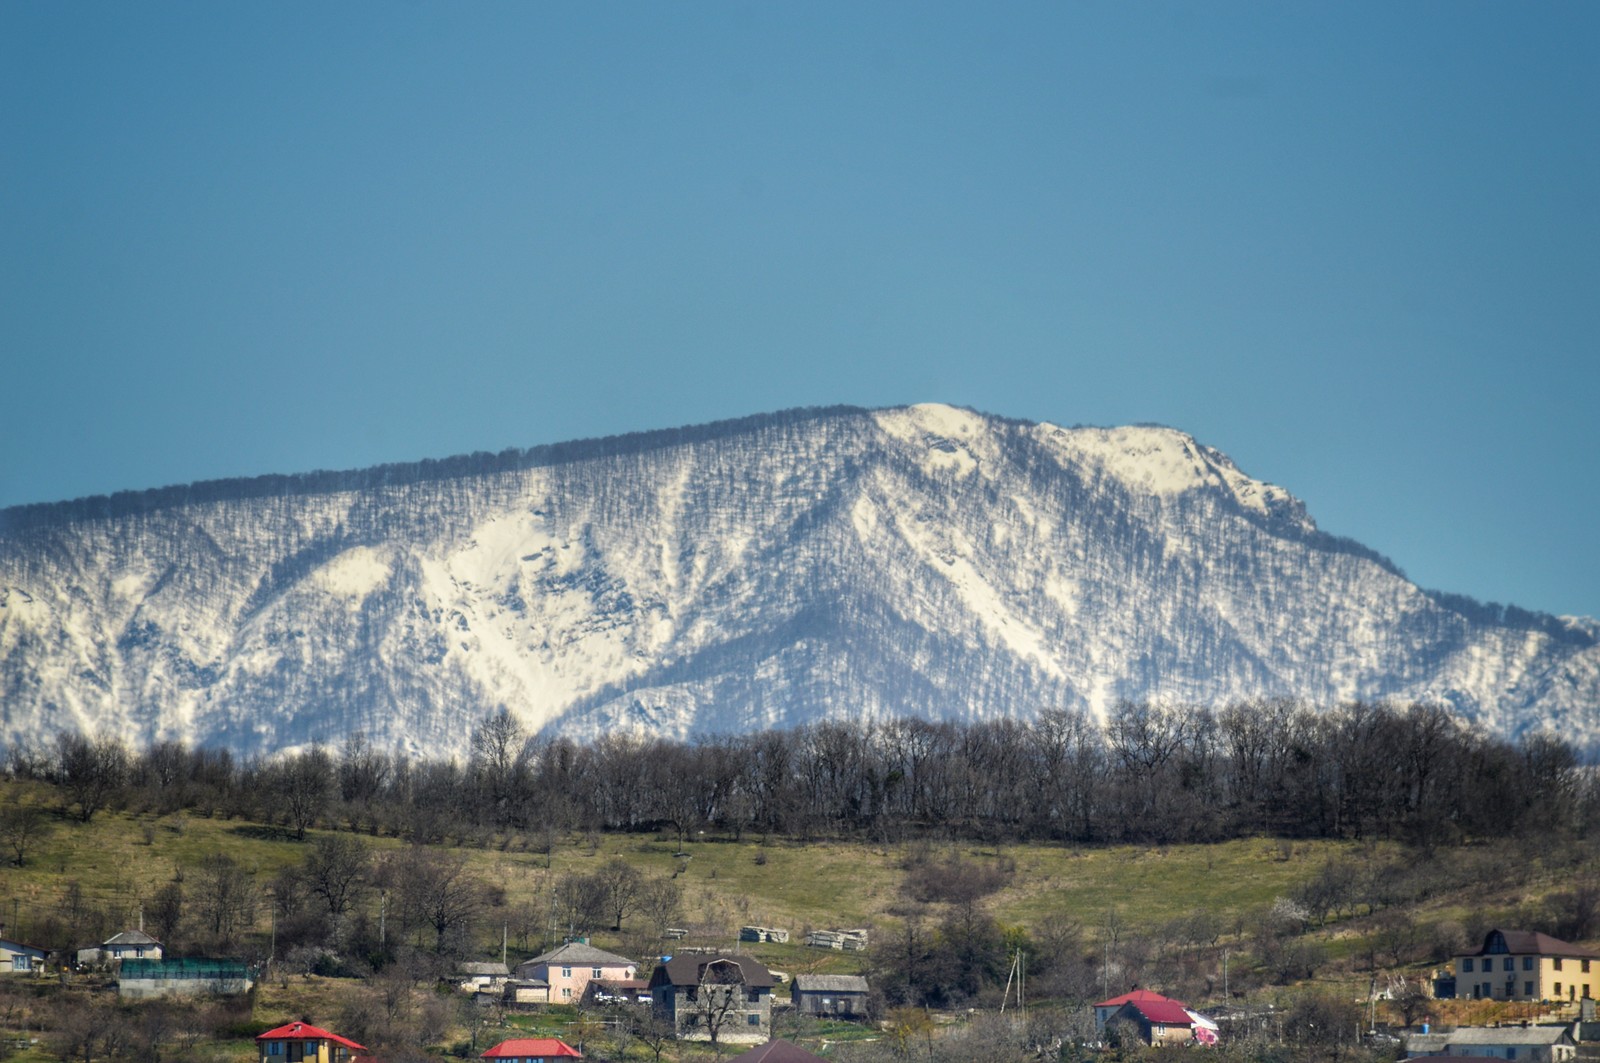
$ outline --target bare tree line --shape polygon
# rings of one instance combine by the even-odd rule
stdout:
[[[1263,834],[1310,838],[1394,839],[1434,844],[1583,827],[1600,818],[1600,787],[1569,744],[1545,733],[1509,740],[1476,732],[1436,706],[1353,703],[1325,713],[1289,700],[1261,700],[1220,710],[1124,701],[1100,721],[1085,713],[1050,709],[1032,719],[958,723],[906,718],[877,723],[823,721],[798,728],[679,741],[614,733],[587,744],[528,735],[507,709],[491,712],[476,726],[467,760],[415,760],[376,748],[358,732],[338,746],[255,760],[167,741],[133,753],[116,740],[61,732],[49,748],[12,747],[6,760],[10,774],[52,782],[65,814],[86,821],[108,805],[246,818],[274,824],[301,839],[312,826],[405,836],[419,842],[485,843],[492,834],[521,834],[538,851],[569,831],[668,831],[682,844],[706,830],[734,836],[863,837],[886,841],[928,836],[1086,844],[1203,842]],[[0,817],[0,836],[20,863],[37,821],[21,813]]]

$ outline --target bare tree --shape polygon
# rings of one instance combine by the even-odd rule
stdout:
[[[612,858],[590,877],[607,913],[612,918],[612,930],[620,932],[625,916],[637,908],[646,885],[643,875],[631,865],[619,858]]]
[[[57,782],[66,794],[68,807],[77,804],[77,817],[83,822],[88,823],[94,814],[106,806],[112,795],[123,783],[127,772],[128,754],[120,740],[106,735],[92,740],[74,732],[61,732],[57,734],[55,771]]]
[[[434,951],[441,954],[462,952],[487,903],[483,886],[468,869],[465,856],[417,847],[405,851],[395,858],[390,869],[398,896],[400,909],[409,923],[430,928],[434,933]]]
[[[225,952],[233,949],[240,935],[253,924],[256,908],[256,889],[251,874],[228,855],[219,853],[203,857],[195,885],[194,899],[197,915],[212,946]]]
[[[326,811],[333,791],[334,769],[331,759],[320,746],[313,746],[310,750],[285,758],[271,773],[272,787],[287,815],[296,840],[304,840],[307,831]]]
[[[645,919],[652,933],[659,937],[680,918],[682,907],[682,887],[670,878],[658,877],[648,880],[641,890],[638,909]]]
[[[352,834],[336,833],[318,839],[306,859],[304,871],[310,892],[324,903],[330,916],[337,922],[351,910],[364,886],[371,864],[370,853],[366,844]]]
[[[14,864],[19,867],[24,866],[26,855],[30,848],[43,841],[53,830],[53,825],[43,810],[37,806],[23,802],[18,794],[13,791],[4,807],[0,809],[0,838],[8,850],[14,854]]]
[[[481,797],[491,822],[497,825],[504,825],[515,821],[515,783],[527,766],[527,742],[521,724],[504,706],[485,717],[472,734],[469,767],[481,788]]]
[[[743,1015],[747,991],[743,972],[737,962],[719,959],[706,963],[702,969],[699,983],[691,989],[687,1004],[687,1013],[690,1024],[706,1031],[714,1052],[720,1052],[720,1039],[728,1024],[736,1022]]]

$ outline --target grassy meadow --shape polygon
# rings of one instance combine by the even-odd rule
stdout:
[[[500,959],[503,942],[512,965],[563,939],[547,901],[562,876],[587,873],[618,857],[650,877],[672,876],[683,890],[679,924],[690,932],[681,944],[660,940],[625,921],[622,932],[595,932],[594,944],[645,960],[683,946],[734,947],[741,924],[784,927],[793,935],[789,944],[736,944],[786,973],[865,973],[871,955],[804,948],[806,929],[867,927],[886,946],[903,926],[909,867],[930,862],[992,868],[997,885],[981,905],[1010,935],[1037,939],[1046,926],[1069,926],[1080,951],[1093,954],[1112,929],[1125,941],[1143,941],[1141,983],[1209,1006],[1223,1001],[1220,967],[1231,957],[1230,987],[1250,999],[1280,1001],[1310,985],[1362,999],[1373,980],[1403,974],[1415,980],[1486,925],[1533,922],[1547,898],[1596,872],[1593,852],[1542,855],[1531,840],[1514,862],[1486,845],[1428,852],[1384,844],[1256,838],[1205,845],[1072,847],[921,839],[900,844],[695,836],[679,854],[676,836],[668,834],[574,834],[556,838],[546,853],[526,835],[491,836],[470,847],[453,847],[491,898],[471,942],[474,958]],[[78,947],[137,924],[141,907],[174,878],[191,882],[203,860],[223,853],[249,872],[260,898],[238,953],[245,960],[263,960],[274,943],[266,889],[281,871],[302,866],[320,830],[297,842],[282,827],[184,812],[162,815],[130,810],[100,812],[87,825],[61,814],[56,791],[38,782],[2,781],[0,802],[34,804],[48,811],[47,831],[27,846],[23,865],[0,865],[0,916],[6,938],[55,945],[67,933]],[[1409,955],[1376,966],[1375,943],[1395,914],[1355,904],[1320,914],[1300,932],[1320,957],[1312,978],[1270,977],[1256,956],[1258,928],[1276,902],[1301,895],[1331,865],[1390,866],[1430,862],[1446,885],[1402,906],[1415,934]],[[237,1034],[206,1049],[218,1063],[241,1063],[253,1057],[250,1033],[294,1018],[334,1025],[364,987],[360,979],[290,974],[280,969],[261,982]],[[593,1019],[561,1007],[474,1020],[452,1010],[447,1031],[431,1050],[469,1054],[509,1036],[583,1036]],[[11,1029],[17,1063],[57,1059],[46,1040],[27,1045],[27,1024],[49,1025],[49,1010],[76,1006],[93,987],[76,986],[28,1006],[0,1008],[0,1028]],[[874,1036],[870,1027],[779,1027],[779,1033],[820,1042]],[[1500,1006],[1462,1003],[1434,1007],[1438,1019],[1522,1018]],[[376,855],[408,847],[402,838],[362,836]],[[1210,940],[1175,930],[1199,912],[1207,916]],[[664,1060],[709,1059],[704,1048],[673,1046]],[[380,901],[370,894],[360,902],[370,918]],[[419,930],[413,942],[425,949],[430,939]],[[626,1058],[650,1059],[635,1045]]]

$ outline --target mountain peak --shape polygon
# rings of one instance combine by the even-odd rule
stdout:
[[[171,737],[250,753],[364,732],[379,745],[461,752],[474,722],[502,705],[544,733],[587,737],[619,730],[684,736],[846,717],[987,719],[1060,707],[1098,711],[1122,698],[1208,704],[1286,695],[1329,706],[1353,699],[1438,699],[1500,734],[1556,725],[1581,745],[1600,745],[1600,650],[1585,629],[1419,589],[1363,548],[1319,534],[1298,500],[1183,432],[1160,426],[1069,428],[1010,420],[940,403],[876,410],[793,411],[706,426],[370,471],[213,490],[174,489],[107,505],[62,506],[0,538],[0,738],[22,742],[60,727],[110,731],[140,743]]]

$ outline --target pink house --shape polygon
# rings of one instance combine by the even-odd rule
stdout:
[[[590,981],[623,981],[635,978],[638,967],[636,961],[578,942],[571,942],[517,965],[515,976],[519,980],[544,982],[549,985],[549,1003],[566,1003],[581,1000]]]

